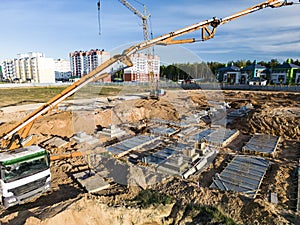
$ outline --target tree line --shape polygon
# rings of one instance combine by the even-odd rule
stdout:
[[[255,62],[248,60],[238,60],[236,61],[230,61],[227,63],[214,62],[188,63],[177,63],[170,65],[162,65],[160,68],[160,77],[165,79],[170,80],[176,81],[181,80],[198,79],[209,80],[215,79],[218,69],[230,65],[232,65],[240,68],[248,66],[253,64]],[[256,63],[268,68],[272,68],[277,66],[281,64],[277,59],[272,59],[268,62],[262,61]],[[291,63],[300,66],[300,61],[291,59]]]

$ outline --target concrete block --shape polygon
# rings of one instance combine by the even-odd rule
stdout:
[[[57,147],[59,148],[64,146],[69,143],[61,138],[57,137],[53,137],[49,139],[45,142],[44,141],[44,145],[47,145]]]
[[[119,137],[125,136],[127,134],[126,131],[122,130],[119,128],[113,125],[109,126],[111,127],[104,128],[101,132],[100,130],[98,133],[99,134],[113,138],[116,137],[118,138]]]
[[[79,183],[83,188],[85,188],[88,193],[93,193],[109,188],[110,186],[103,178],[93,171],[82,171],[84,172],[73,173],[72,175]]]
[[[84,132],[81,132],[77,133],[72,137],[76,142],[81,143],[86,143],[92,145],[96,144],[100,142],[99,139],[87,134]]]

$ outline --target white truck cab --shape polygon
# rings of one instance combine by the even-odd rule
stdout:
[[[46,150],[38,146],[37,145],[11,150],[0,152],[0,196],[3,206],[7,208],[12,206],[23,202],[39,195],[51,189],[51,185],[50,164],[49,155]]]

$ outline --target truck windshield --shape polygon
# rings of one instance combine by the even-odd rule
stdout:
[[[18,163],[2,166],[2,170],[3,170],[2,174],[4,175],[4,180],[5,182],[9,182],[29,176],[37,173],[47,169],[49,166],[48,160],[46,156],[42,156],[42,157],[37,158],[20,162]]]

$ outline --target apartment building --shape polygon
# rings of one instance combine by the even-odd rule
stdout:
[[[11,60],[7,59],[2,62],[2,72],[3,80],[7,80],[14,81],[12,80],[16,79],[16,72],[15,72],[16,70],[14,62],[14,60]]]
[[[27,54],[18,54],[15,59],[7,59],[2,62],[3,74],[4,79],[13,82],[18,82],[22,83],[26,82],[41,83],[54,83],[55,81],[54,64],[54,60],[51,58],[46,58],[43,53],[31,52]]]
[[[148,61],[148,57],[146,54],[142,53],[137,53],[130,56],[133,66],[128,68],[124,69],[124,81],[141,82],[148,82],[150,78],[149,77],[149,72],[153,72],[155,81],[160,79],[160,59],[157,55],[153,56],[150,57],[150,64]],[[153,67],[149,70],[149,66]]]
[[[69,81],[69,80],[72,76],[71,65],[70,67],[70,62],[69,60],[61,59],[56,59],[58,60],[54,60],[55,66],[55,80],[58,81]]]
[[[4,80],[3,79],[2,66],[0,66],[0,81]]]
[[[81,77],[88,74],[90,72],[110,58],[110,53],[103,50],[98,50],[100,49],[93,50],[93,49],[89,51],[77,51],[69,53],[70,57],[71,70],[72,72],[74,77]],[[104,70],[108,73],[110,69]]]

